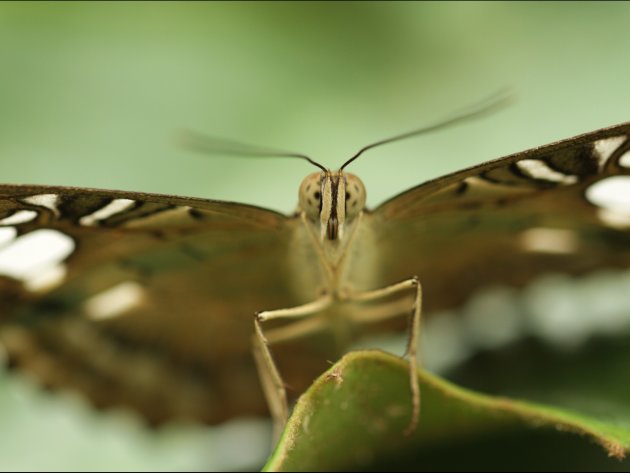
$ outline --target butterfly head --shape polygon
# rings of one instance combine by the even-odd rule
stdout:
[[[310,174],[302,181],[299,194],[299,201],[300,209],[310,223],[319,227],[320,238],[330,240],[343,240],[346,226],[351,225],[365,207],[366,193],[363,183],[356,175],[341,171],[328,171]]]

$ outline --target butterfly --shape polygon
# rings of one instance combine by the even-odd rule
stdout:
[[[98,409],[126,405],[154,425],[182,417],[214,425],[236,416],[263,415],[269,408],[277,419],[287,418],[287,400],[300,392],[338,356],[357,327],[387,326],[396,314],[412,320],[408,348],[415,418],[420,407],[414,356],[420,329],[420,314],[458,307],[481,288],[500,283],[520,288],[546,272],[580,275],[601,268],[630,267],[630,203],[622,197],[630,195],[630,123],[624,123],[478,165],[416,186],[370,210],[365,208],[366,189],[360,179],[344,170],[360,153],[389,139],[364,148],[335,172],[309,160],[322,170],[306,177],[300,186],[298,211],[289,215],[250,205],[186,197],[70,187],[0,185],[0,343],[9,367],[24,371],[47,387],[80,390]]]

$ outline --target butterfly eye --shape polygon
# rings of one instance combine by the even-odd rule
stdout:
[[[346,174],[345,200],[346,202],[346,218],[352,219],[358,215],[361,210],[365,207],[366,199],[366,195],[365,188],[361,180],[356,175],[350,174]]]
[[[315,221],[319,219],[319,215],[321,210],[321,177],[320,173],[313,173],[306,177],[302,182],[300,187],[299,198],[300,209],[304,211],[308,218]]]

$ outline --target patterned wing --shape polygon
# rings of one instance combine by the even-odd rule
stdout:
[[[0,186],[0,342],[8,354],[9,364],[19,368],[51,387],[75,388],[86,394],[97,407],[122,405],[137,409],[152,424],[179,416],[214,423],[236,415],[264,413],[266,407],[250,352],[254,311],[290,306],[303,302],[292,294],[286,264],[291,236],[298,220],[259,208],[231,203],[144,194],[69,188],[26,186]],[[282,367],[289,377],[298,370],[302,378],[309,377],[308,361],[292,358],[292,363]]]
[[[545,272],[581,274],[600,267],[630,267],[630,205],[623,206],[622,198],[630,194],[630,122],[499,159],[422,184],[395,197],[376,208],[370,216],[378,237],[382,267],[382,285],[414,275],[420,276],[425,292],[425,306],[429,311],[457,307],[476,290],[495,283],[520,287]]]

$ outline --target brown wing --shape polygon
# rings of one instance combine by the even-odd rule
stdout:
[[[614,176],[630,175],[630,122],[496,160],[428,182],[398,195],[375,209],[371,216],[376,230],[381,251],[383,285],[418,274],[423,284],[427,311],[457,307],[477,289],[494,284],[521,286],[545,272],[583,273],[602,267],[630,267],[630,209],[621,215],[626,222],[615,222],[610,219],[610,212],[588,199],[589,188]]]
[[[239,204],[136,193],[37,186],[0,186],[0,253],[0,341],[9,355],[10,364],[26,371],[49,386],[80,389],[98,406],[131,406],[155,424],[177,416],[215,423],[236,415],[264,413],[266,407],[250,352],[254,311],[291,306],[302,301],[292,294],[286,265],[289,242],[297,220],[267,210]],[[14,270],[5,262],[20,245],[32,244],[26,253],[40,251],[27,239],[44,231],[71,242],[71,249],[54,268],[66,271],[65,277],[46,289],[37,278],[51,269],[38,266],[33,271]],[[300,360],[283,368],[290,379],[291,366],[308,375],[308,361]],[[45,251],[52,251],[54,241],[40,240],[52,246]]]

